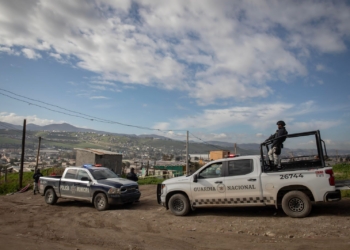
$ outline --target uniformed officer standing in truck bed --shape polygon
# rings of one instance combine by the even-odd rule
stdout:
[[[289,134],[285,128],[285,124],[286,125],[284,121],[278,121],[277,123],[278,129],[275,134],[271,135],[267,140],[278,138],[279,139],[274,140],[268,153],[268,154],[270,161],[273,161],[275,167],[277,167],[277,169],[281,169],[279,157],[281,153],[281,148],[283,148],[283,143],[285,140],[287,138],[282,136]]]

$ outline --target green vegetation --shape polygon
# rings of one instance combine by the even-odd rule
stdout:
[[[4,137],[0,137],[0,145],[6,145],[10,144],[15,145],[21,145],[22,141],[18,139],[8,138]]]
[[[157,184],[161,184],[164,180],[163,178],[150,177],[146,177],[141,179],[139,179],[138,182],[139,185]]]
[[[333,168],[334,174],[336,179],[341,180],[350,179],[350,163],[341,163],[333,166]],[[342,195],[342,197],[350,197],[350,190],[343,190],[345,191],[341,191]]]
[[[20,190],[19,185],[19,173],[9,173],[7,176],[7,183],[5,183],[4,177],[3,173],[1,176],[0,181],[0,195],[4,195],[10,193],[16,192]],[[24,187],[29,184],[31,184],[31,188],[32,188],[33,180],[33,172],[24,172],[23,174],[22,183],[22,187]],[[54,171],[58,174],[61,170],[50,168],[42,171],[42,175],[46,176],[50,174]]]
[[[19,191],[19,175],[18,173],[14,173],[12,174],[8,174],[7,177],[7,183],[4,183],[4,178],[3,174],[1,177],[0,192],[1,195],[10,193],[14,192]],[[24,187],[28,184],[32,184],[33,182],[33,178],[32,180],[33,174],[32,172],[26,172],[24,173],[23,174],[23,187]]]

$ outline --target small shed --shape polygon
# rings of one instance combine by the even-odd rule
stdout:
[[[88,148],[86,149],[78,148],[74,148],[75,151],[76,149],[76,166],[81,166],[85,164],[90,164],[94,165],[96,164],[100,164],[104,167],[106,167],[118,174],[121,174],[122,168],[122,154],[110,151],[99,149],[92,149]]]
[[[210,151],[210,157],[209,155],[210,161],[215,160],[221,159],[223,158],[227,158],[229,156],[230,152],[231,151],[223,150],[219,150],[215,151]]]

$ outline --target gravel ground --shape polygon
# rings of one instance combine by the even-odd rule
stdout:
[[[29,191],[25,193],[0,197],[0,249],[148,249],[273,249],[308,249],[312,248],[327,249],[350,249],[350,199],[345,199],[340,202],[325,204],[315,204],[309,217],[301,219],[288,218],[283,212],[272,207],[228,208],[197,209],[188,216],[178,218],[156,203],[156,185],[148,185],[139,187],[142,194],[140,202],[130,206],[116,206],[107,211],[99,212],[91,204],[69,200],[59,199],[57,205],[51,206],[46,204],[43,197],[39,195],[34,195]]]

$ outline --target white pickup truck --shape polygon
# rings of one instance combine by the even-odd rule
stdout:
[[[264,146],[267,150],[273,140],[261,143],[261,155],[249,156],[242,156],[234,158],[227,158],[210,162],[191,175],[169,179],[158,185],[157,192],[158,203],[171,210],[173,214],[181,216],[188,214],[191,209],[203,207],[269,206],[281,207],[288,216],[300,218],[308,216],[312,207],[312,202],[328,202],[341,200],[341,190],[350,189],[350,180],[335,182],[332,168],[325,165],[325,157],[319,130],[296,134],[291,134],[286,137],[291,138],[303,136],[315,136],[317,151],[317,156],[307,157],[295,157],[282,161],[282,169],[274,169],[264,153]]]

